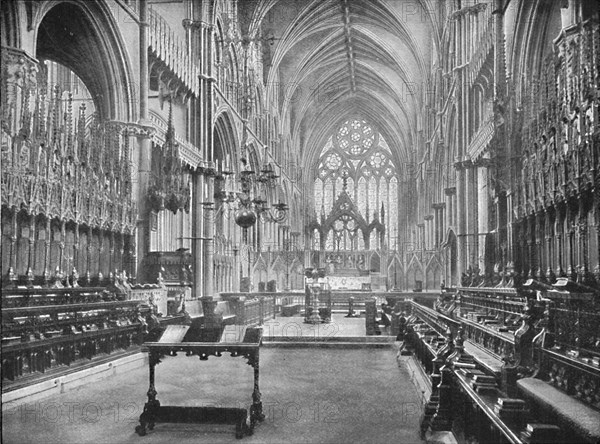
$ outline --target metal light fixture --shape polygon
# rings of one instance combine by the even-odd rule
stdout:
[[[258,187],[265,189],[274,188],[278,177],[272,164],[268,163],[262,167],[259,174],[251,169],[246,158],[241,157],[243,168],[239,175],[239,191],[234,190],[233,182],[228,178],[234,174],[229,171],[220,171],[215,177],[215,181],[223,183],[224,189],[215,192],[215,199],[225,203],[233,204],[237,202],[239,207],[235,214],[235,223],[245,230],[254,225],[259,218],[269,222],[283,223],[286,219],[289,208],[287,204],[280,201],[269,208],[267,200],[260,197],[260,191],[255,191]]]

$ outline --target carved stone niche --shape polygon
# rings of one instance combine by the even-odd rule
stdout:
[[[1,53],[3,69],[1,82],[2,86],[1,102],[2,130],[6,133],[12,136],[16,136],[18,131],[28,129],[21,126],[20,118],[23,114],[23,106],[28,112],[37,89],[37,74],[39,70],[39,66],[37,62],[25,53],[16,49],[3,47]],[[22,134],[26,136],[29,134]]]

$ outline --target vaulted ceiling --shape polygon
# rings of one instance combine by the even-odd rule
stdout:
[[[245,17],[251,17],[247,31],[251,37],[260,35],[275,37],[266,49],[265,77],[268,94],[280,94],[279,102],[282,119],[292,137],[294,147],[300,147],[306,167],[314,166],[319,153],[331,132],[342,122],[352,117],[361,117],[376,125],[388,142],[400,167],[406,162],[415,161],[414,152],[420,129],[419,116],[425,95],[424,86],[435,61],[440,37],[438,8],[444,5],[437,0],[261,0],[257,2],[239,2],[246,5]]]

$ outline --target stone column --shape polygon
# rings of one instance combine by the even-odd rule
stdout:
[[[435,213],[435,234],[436,232],[435,244],[436,248],[440,248],[445,239],[445,233],[446,231],[444,226],[446,219],[444,214],[444,210],[446,207],[446,203],[437,203],[432,205],[434,209]]]
[[[508,191],[506,195],[506,210],[507,244],[507,261],[505,265],[507,273],[511,273],[514,269],[514,226],[513,199],[513,195],[512,191]]]
[[[546,277],[551,284],[555,281],[554,269],[555,265],[555,256],[553,250],[553,233],[555,213],[552,209],[546,211],[545,224],[546,257]]]
[[[490,162],[489,159],[480,159],[477,164],[477,228],[478,234],[477,238],[478,242],[478,265],[480,270],[486,273],[486,275],[492,272],[492,270],[485,270],[486,240],[486,236],[489,232],[488,191],[490,189],[488,181],[488,170]]]
[[[203,203],[203,178],[199,171],[194,173],[192,179],[193,183],[192,220],[192,255],[194,267],[194,277],[193,298],[199,298],[203,296],[203,260],[202,245],[204,212]]]
[[[434,217],[435,216],[431,215],[426,216],[426,217],[428,229],[428,235],[429,239],[428,244],[428,249],[431,250],[434,248],[435,242],[434,218]]]
[[[457,238],[457,271],[459,277],[468,268],[467,240],[466,236],[467,232],[467,204],[468,198],[466,193],[467,189],[466,184],[466,171],[462,162],[458,162],[455,164],[457,171],[457,183],[455,201],[455,206],[453,203],[453,210],[455,213],[454,219]]]
[[[543,209],[537,213],[536,222],[535,233],[536,251],[537,259],[536,278],[543,281],[545,280],[545,263],[544,242],[545,220],[546,213]]]
[[[565,212],[566,210],[563,204],[556,207],[556,214],[554,226],[555,232],[555,241],[556,263],[555,271],[556,277],[565,277],[565,271],[563,267],[565,264],[565,255],[564,240],[565,232],[564,228]]]
[[[569,279],[575,280],[575,248],[576,250],[575,244],[576,218],[575,214],[570,210],[572,209],[567,208],[566,221],[566,257],[566,272]]]
[[[595,256],[594,270],[593,271],[597,286],[600,286],[600,196],[596,195],[594,209],[595,225],[594,223],[595,235],[595,245],[590,249],[591,255]],[[593,232],[591,236],[594,236]]]
[[[424,223],[419,223],[421,224],[417,224],[418,229],[417,236],[417,245],[418,245],[417,249],[422,250],[426,249],[425,248],[425,227]],[[372,245],[371,248],[373,248]]]
[[[434,243],[433,236],[433,217],[432,215],[428,215],[424,217],[425,223],[425,229],[426,237],[425,248],[428,249],[432,249]]]
[[[477,177],[477,170],[470,160],[465,162],[466,172],[466,198],[465,202],[466,206],[466,225],[468,261],[467,266],[474,266],[478,264],[478,228],[477,224],[478,216],[478,200]]]
[[[456,193],[456,187],[450,187],[444,189],[445,198],[446,204],[446,209],[445,228],[446,230],[454,225],[454,201],[453,197]]]
[[[213,182],[214,178],[210,172],[204,178],[204,187],[205,189],[203,207],[203,277],[203,298],[213,296],[214,288],[213,276],[214,272],[214,266],[213,262],[214,256],[214,221]]]
[[[136,227],[137,235],[135,252],[136,256],[134,273],[138,283],[147,279],[140,267],[150,247],[150,209],[147,204],[147,198],[151,167],[151,144],[148,132],[139,132],[137,136],[137,146],[134,147],[133,160],[138,163],[137,180],[134,181],[134,188],[137,183],[137,194],[138,217]],[[147,30],[148,26],[147,17],[147,0],[139,0],[139,58],[140,62],[139,77],[140,100],[139,105],[139,125],[149,126],[148,117],[148,45]]]

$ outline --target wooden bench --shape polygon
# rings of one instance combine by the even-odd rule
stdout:
[[[546,410],[555,415],[561,424],[571,429],[587,441],[591,443],[595,443],[600,442],[600,412],[585,405],[580,401],[572,397],[552,386],[544,381],[533,378],[523,378],[517,381],[517,386],[526,398],[530,399],[539,404]]]

